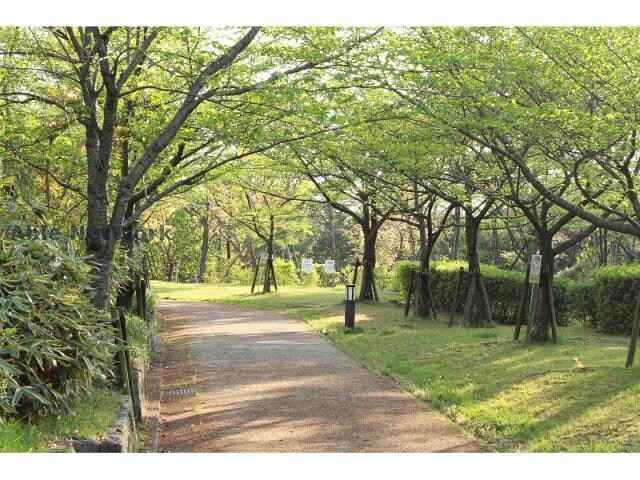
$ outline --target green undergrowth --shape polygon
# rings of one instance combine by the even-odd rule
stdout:
[[[61,414],[49,414],[41,416],[32,424],[28,424],[16,419],[0,419],[0,452],[4,453],[35,452],[55,449],[71,438],[84,438],[91,439],[101,437],[113,423],[120,407],[120,395],[115,391],[99,389],[94,391],[89,395],[85,396],[77,403],[72,405],[68,412]]]

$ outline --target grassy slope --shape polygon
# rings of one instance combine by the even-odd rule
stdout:
[[[66,414],[58,415],[47,415],[40,418],[32,425],[28,425],[17,420],[0,421],[0,452],[34,452],[50,449],[71,438],[97,438],[101,435],[112,425],[120,405],[120,395],[115,392],[107,390],[96,390],[89,396],[85,397]]]
[[[163,299],[215,301],[238,304],[276,311],[307,322],[345,350],[380,372],[396,379],[413,395],[431,402],[450,418],[472,432],[489,447],[504,451],[640,451],[640,416],[636,413],[640,400],[640,369],[623,369],[627,343],[625,338],[595,334],[579,328],[561,328],[559,344],[528,347],[512,342],[512,327],[499,327],[485,329],[449,328],[439,322],[405,319],[401,309],[386,302],[392,295],[384,292],[381,305],[358,304],[356,324],[363,328],[354,334],[345,334],[343,328],[342,289],[283,287],[277,294],[249,296],[247,286],[182,285],[154,281],[153,288]]]

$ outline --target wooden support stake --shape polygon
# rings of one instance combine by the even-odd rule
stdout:
[[[358,258],[357,260],[356,258],[355,267],[352,283],[353,284],[355,285],[357,282],[357,280],[358,268],[361,264]]]
[[[263,285],[263,289],[262,294],[266,293],[267,289],[268,286],[269,290],[270,293],[271,289],[271,267],[268,259],[265,264],[264,272]]]
[[[469,272],[470,280],[469,286],[469,290],[467,293],[467,300],[471,301],[465,301],[465,304],[463,314],[462,326],[466,326],[467,320],[471,314],[471,307],[473,303],[473,299],[475,296],[475,289],[477,288],[476,275],[479,273],[475,272]]]
[[[429,298],[431,305],[431,310],[433,317],[434,321],[437,321],[438,319],[436,311],[435,304],[430,284],[430,280],[427,284],[427,287]]]
[[[128,342],[128,336],[126,328],[126,316],[123,308],[119,306],[118,311],[119,324],[122,342],[124,349],[124,357],[126,364],[126,369],[128,384],[128,393],[131,398],[136,418],[137,421],[141,422],[143,418],[140,418],[140,408],[136,408],[136,397],[133,395],[134,389],[132,367]]]
[[[368,267],[370,271],[372,287],[374,295],[374,298],[376,302],[379,302],[379,297],[378,295],[376,283],[374,273],[371,269],[370,265],[369,267]]]
[[[533,322],[535,316],[538,299],[539,293],[539,283],[534,283],[532,288],[530,306],[528,315],[526,337],[526,343],[529,344],[531,343],[531,337]]]
[[[550,303],[551,317],[551,321],[552,339],[553,343],[557,343],[558,336],[557,329],[557,316],[553,291],[549,275],[549,280],[547,281],[548,291],[548,295]]]
[[[530,261],[528,261],[527,265],[522,293],[517,313],[516,314],[516,321],[514,333],[514,341],[519,340],[520,331],[524,318],[526,306],[526,298],[529,288]]]
[[[256,266],[252,282],[251,291],[252,295],[254,293],[256,282],[258,277],[259,267],[259,261],[256,265]]]
[[[456,310],[457,306],[457,301],[461,284],[461,280],[464,269],[461,266],[457,275],[455,287],[454,291],[454,295],[450,309],[450,313],[448,325],[450,328],[453,324]]]
[[[143,279],[140,283],[142,302],[142,306],[143,318],[146,322],[147,320],[147,282]]]
[[[129,388],[129,382],[126,361],[121,332],[119,315],[116,311],[112,319],[112,325],[115,331],[115,342],[118,349],[115,357],[119,373],[119,387],[128,392]]]
[[[636,300],[636,306],[631,338],[626,363],[626,368],[632,367],[634,361],[635,353],[638,337],[640,330],[640,293],[639,293]]]
[[[411,302],[411,298],[413,293],[415,277],[415,270],[411,270],[408,290],[407,295],[407,297],[405,307],[404,316],[407,317],[410,309]]]
[[[417,317],[418,300],[421,294],[421,280],[420,275],[421,275],[419,271],[416,271],[415,276],[415,281],[413,308],[413,318]]]
[[[476,280],[478,284],[485,309],[485,315],[486,313],[488,323],[491,324],[492,320],[491,310],[483,279],[482,274],[478,271]]]
[[[140,279],[135,282],[135,288],[134,286],[136,301],[136,315],[141,318],[144,318],[142,292]]]
[[[275,274],[275,270],[273,265],[273,261],[271,260],[269,260],[270,266],[270,272],[272,279],[273,284],[276,292],[278,291],[278,287]]]
[[[120,306],[116,311],[112,320],[112,324],[115,330],[115,334],[116,344],[118,348],[117,355],[117,360],[119,371],[120,386],[125,392],[131,396],[133,390],[130,375],[130,366],[128,360],[127,350],[125,338],[126,332],[126,322],[124,326],[122,321],[124,313],[123,309]]]

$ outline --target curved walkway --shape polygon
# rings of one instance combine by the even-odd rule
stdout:
[[[246,308],[202,302],[179,302],[161,301],[160,309],[167,326],[163,373],[163,389],[195,386],[196,396],[162,396],[160,411],[159,451],[176,452],[427,452],[477,451],[477,446],[459,433],[437,413],[428,410],[427,406],[410,397],[389,380],[369,370],[315,333],[304,323],[271,313]]]

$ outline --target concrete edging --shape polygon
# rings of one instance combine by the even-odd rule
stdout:
[[[72,452],[81,453],[134,453],[138,451],[138,442],[135,418],[131,397],[124,395],[121,397],[122,405],[116,417],[115,424],[107,430],[106,435],[104,439],[96,440],[75,439],[71,441]]]

